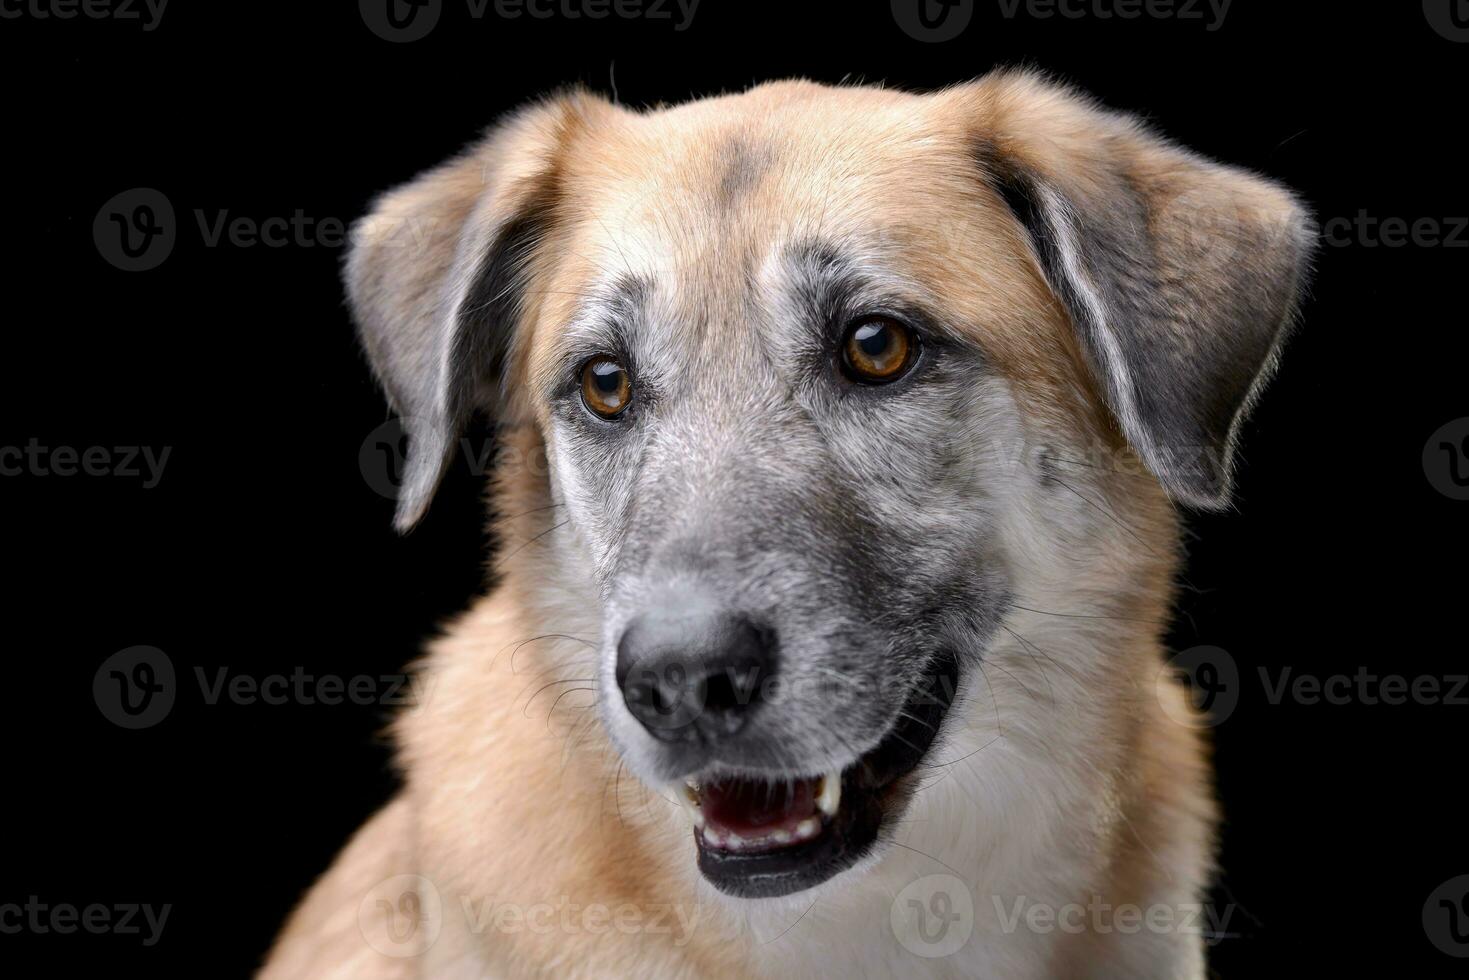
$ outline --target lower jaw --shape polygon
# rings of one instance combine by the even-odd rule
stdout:
[[[885,818],[894,818],[906,803],[909,795],[904,789],[905,778],[923,759],[955,694],[958,664],[951,653],[939,655],[923,690],[910,700],[899,717],[904,718],[879,745],[841,773],[840,804],[834,814],[817,813],[821,828],[813,837],[798,843],[764,849],[731,850],[710,845],[701,829],[694,829],[700,873],[720,892],[740,898],[767,898],[785,896],[815,887],[857,864],[873,850]]]
[[[870,792],[858,792],[852,770],[843,773],[843,804],[835,815],[818,817],[823,822],[820,831],[810,840],[769,850],[755,852],[726,850],[708,845],[700,831],[695,831],[698,853],[698,867],[707,880],[723,893],[741,898],[765,898],[789,895],[818,885],[851,867],[872,850],[884,817],[884,802],[880,795]]]

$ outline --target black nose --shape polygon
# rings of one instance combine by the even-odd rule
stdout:
[[[712,742],[732,736],[742,728],[759,703],[762,690],[774,674],[775,646],[773,633],[740,615],[723,614],[690,616],[652,613],[635,618],[619,640],[616,677],[629,710],[645,729],[656,738],[669,742]]]

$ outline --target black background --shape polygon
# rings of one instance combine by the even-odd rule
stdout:
[[[1439,34],[1417,2],[1357,7],[1236,0],[1216,31],[1202,20],[1005,17],[998,1],[980,2],[959,38],[926,44],[899,28],[887,3],[773,4],[703,0],[686,31],[667,20],[474,19],[454,0],[426,39],[393,44],[371,33],[354,5],[172,3],[151,32],[132,20],[0,19],[4,114],[6,324],[0,331],[0,445],[172,447],[158,487],[124,477],[0,476],[10,686],[0,901],[173,905],[157,945],[124,935],[0,935],[4,959],[39,953],[53,971],[99,965],[141,975],[247,976],[291,906],[357,825],[394,790],[379,705],[205,703],[193,673],[377,675],[399,671],[429,632],[481,588],[485,544],[477,478],[456,469],[425,524],[405,539],[390,531],[391,504],[363,479],[358,450],[388,414],[359,353],[340,292],[332,228],[359,215],[372,195],[447,157],[505,109],[573,80],[641,106],[793,75],[931,88],[1019,62],[1050,69],[1209,155],[1270,173],[1298,189],[1322,218],[1436,219],[1445,238],[1469,208],[1460,182],[1468,44]],[[1467,963],[1434,950],[1421,919],[1430,892],[1469,867],[1463,800],[1467,705],[1271,703],[1257,673],[1463,675],[1467,503],[1436,492],[1424,472],[1423,447],[1438,427],[1467,414],[1463,301],[1469,241],[1374,246],[1377,236],[1344,229],[1322,250],[1302,326],[1245,433],[1235,512],[1192,519],[1183,609],[1169,642],[1223,647],[1239,666],[1239,704],[1215,732],[1224,813],[1220,903],[1235,903],[1229,933],[1210,954],[1218,976],[1280,976],[1389,963],[1417,976],[1463,975]],[[142,643],[167,651],[181,688],[168,718],[141,732],[113,726],[93,702],[92,677],[109,654]],[[126,273],[104,260],[92,222],[110,197],[138,186],[161,190],[176,212],[177,244],[157,269]],[[305,244],[209,247],[194,212],[260,220],[302,213],[315,224]]]

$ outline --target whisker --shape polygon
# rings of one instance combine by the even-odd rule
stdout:
[[[761,945],[768,945],[777,941],[789,932],[805,918],[816,905],[819,899],[813,901],[811,905],[789,926],[778,935],[767,941],[762,942]]]
[[[516,549],[503,557],[500,561],[507,561],[512,558],[522,550],[532,544],[536,543],[552,532],[571,523],[569,518],[551,526],[524,542]]]
[[[504,523],[509,523],[530,515],[565,506],[565,503],[554,503],[524,511],[514,515],[507,515],[499,517],[499,520]]]
[[[998,700],[995,695],[993,687],[984,668],[984,661],[981,659],[976,663],[985,682],[994,712],[996,730],[1000,738],[1004,738],[1003,720],[1000,714],[998,706]]]
[[[988,664],[1009,677],[1026,693],[1026,695],[1034,700],[1035,696],[1033,692],[1011,672],[992,660]]]
[[[951,767],[963,762],[982,751],[995,742],[1002,740],[1005,737],[1001,735],[991,739],[972,751],[956,759],[946,762],[929,764],[933,768],[945,769],[947,771]]]
[[[594,712],[587,715],[586,719],[569,731],[566,736],[567,744],[563,754],[563,769],[580,745],[597,727],[601,717]],[[604,761],[607,749],[604,745],[603,754]]]
[[[953,873],[957,877],[963,879],[962,875],[957,869],[938,858],[919,849],[902,843],[890,837],[886,838],[879,836],[879,838],[892,845],[906,849],[929,859]]]
[[[560,702],[565,697],[570,694],[581,692],[596,694],[596,689],[592,687],[581,687],[579,688],[570,688],[557,696],[548,712],[546,720],[546,728],[548,732],[551,730],[550,725],[551,718]],[[595,696],[591,705],[582,706],[582,710],[595,706]]]
[[[1053,686],[1050,681],[1048,672],[1039,667],[1039,662],[1031,651],[1029,642],[1022,637],[1012,629],[1001,623],[1000,627],[1020,642],[1022,649],[1038,667],[1043,679],[1047,685],[1049,698],[1053,709],[1057,705]]]
[[[899,711],[899,718],[905,718],[932,731],[937,731],[937,727],[931,723],[914,715],[905,709]]]
[[[561,633],[545,633],[508,644],[499,650],[491,661],[490,665],[492,669],[499,657],[507,649],[515,648],[511,655],[511,672],[515,673],[514,660],[515,654],[522,647],[528,644],[552,638],[565,639],[580,643],[595,651],[596,644],[576,635]]]
[[[527,699],[523,714],[525,717],[529,717],[528,712],[531,704],[539,694],[550,688],[560,684],[577,683],[594,683],[594,678],[569,678],[552,681],[540,687]]]
[[[618,766],[614,784],[614,797],[619,821],[624,828],[626,827],[626,822],[623,814],[620,787],[621,776],[626,764],[625,760],[620,760]]]
[[[1067,490],[1107,517],[1119,527],[1125,531],[1151,554],[1157,557],[1157,553],[1137,531],[1111,512],[1059,478],[1053,477],[1054,482]]]
[[[1131,622],[1143,623],[1151,625],[1168,626],[1167,621],[1154,619],[1098,614],[1063,613],[1012,603],[1013,608],[1044,615],[1060,618]]]

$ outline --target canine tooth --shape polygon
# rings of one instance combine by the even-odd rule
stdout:
[[[697,795],[686,785],[681,785],[676,788],[675,793],[676,798],[680,804],[680,808],[688,818],[695,829],[703,829],[705,822],[704,817],[698,802]]]
[[[802,840],[815,837],[819,831],[820,826],[819,821],[815,818],[806,818],[799,823],[795,829],[794,834],[795,839]]]
[[[718,847],[722,847],[722,839],[717,833],[706,827],[703,829],[702,834],[705,843],[711,846]]]
[[[827,774],[823,776],[820,790],[816,800],[818,808],[829,817],[835,816],[839,809],[841,797],[841,772]]]

